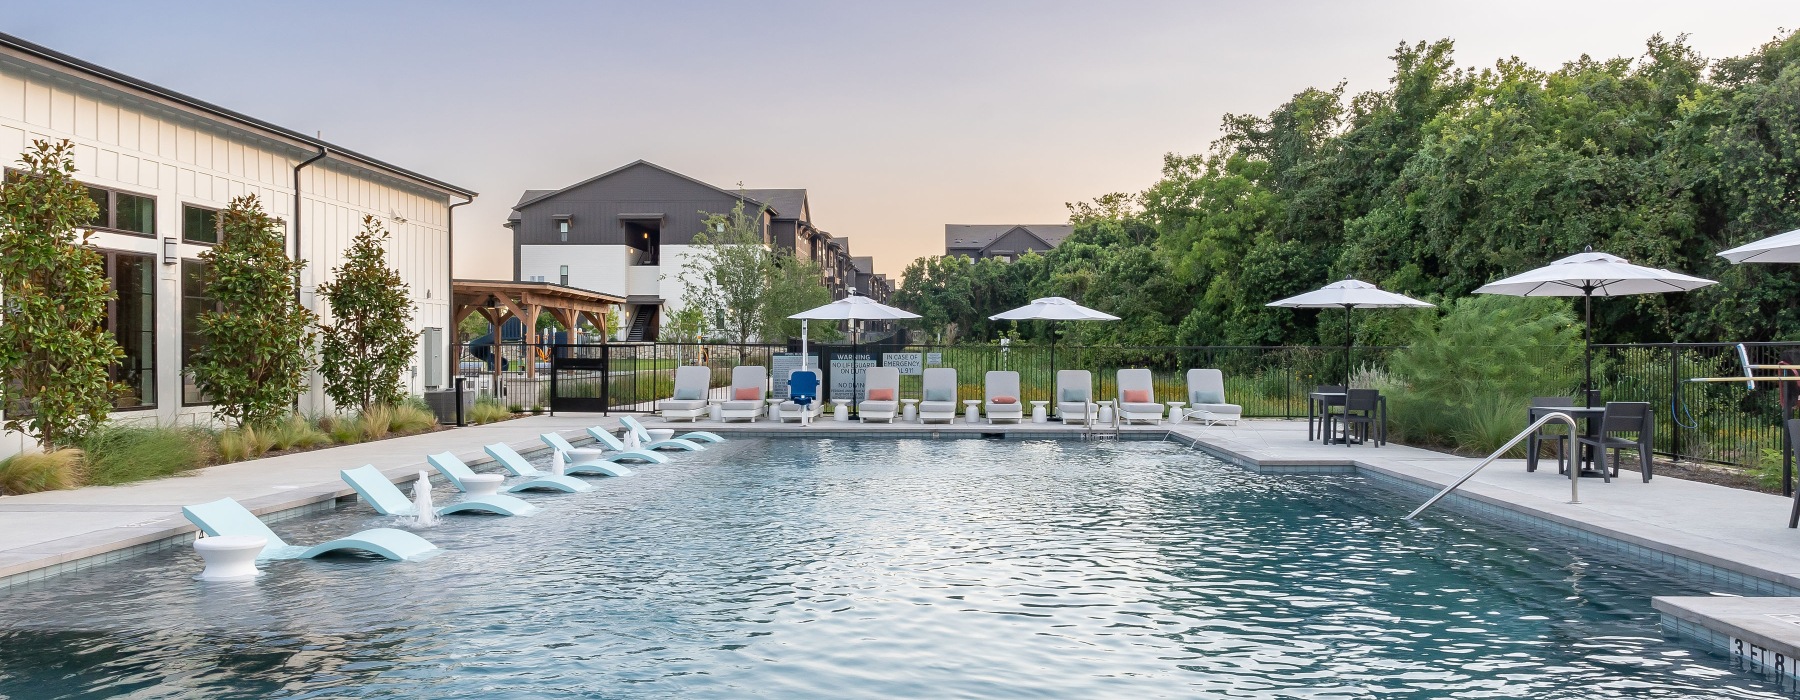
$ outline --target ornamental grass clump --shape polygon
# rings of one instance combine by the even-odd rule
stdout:
[[[387,437],[391,431],[394,408],[386,404],[375,404],[360,412],[357,416],[357,421],[362,430],[362,436],[364,440],[377,440]]]
[[[78,448],[65,448],[47,453],[32,453],[20,454],[0,461],[0,494],[13,495],[52,490],[75,488],[81,484],[83,452]]]
[[[247,425],[219,432],[216,440],[217,454],[220,462],[225,463],[237,462],[260,457],[268,452],[273,446],[272,440],[252,426]]]
[[[513,415],[507,408],[491,398],[483,396],[475,401],[466,418],[471,422],[478,424],[486,424],[508,419]]]
[[[148,427],[107,425],[89,434],[82,440],[82,450],[85,454],[83,480],[86,485],[115,485],[171,476],[204,467],[212,456],[211,440],[205,432],[190,428]]]
[[[423,409],[413,403],[409,402],[395,406],[391,413],[389,429],[394,433],[400,435],[410,435],[430,431],[438,424],[435,414],[428,409]]]
[[[303,449],[326,446],[332,443],[332,438],[313,423],[302,416],[295,414],[266,427],[259,432],[266,435],[275,450]]]

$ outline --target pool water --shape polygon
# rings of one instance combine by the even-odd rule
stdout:
[[[194,553],[178,549],[0,591],[0,697],[318,697],[544,698],[567,697],[1071,697],[1420,698],[1787,697],[1778,686],[1728,668],[1725,660],[1661,636],[1650,596],[1707,593],[1675,579],[1452,516],[1401,521],[1412,502],[1347,476],[1260,477],[1168,442],[740,440],[598,484],[589,494],[526,496],[546,509],[536,517],[453,516],[421,533],[448,551],[424,562],[393,563],[349,557],[272,563],[255,583],[200,583]],[[393,524],[356,504],[273,524],[291,542],[315,542],[359,528]]]

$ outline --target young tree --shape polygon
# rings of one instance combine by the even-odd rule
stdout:
[[[193,366],[197,385],[215,399],[215,413],[241,424],[265,424],[283,416],[305,388],[306,374],[311,366],[316,315],[300,305],[294,288],[305,263],[287,257],[281,220],[267,215],[255,194],[234,199],[220,214],[221,242],[199,257],[206,263],[206,290],[219,308],[198,315],[202,345],[194,351]]]
[[[768,272],[762,338],[766,341],[778,341],[799,336],[802,322],[787,317],[797,313],[832,302],[831,291],[823,284],[823,270],[817,263],[803,260],[786,251],[776,251],[771,256]],[[835,323],[815,322],[808,325],[808,337],[812,340],[834,340],[842,336]]]
[[[98,210],[82,185],[74,180],[73,143],[37,140],[20,161],[24,169],[8,173],[0,187],[0,296],[0,405],[7,409],[5,428],[35,436],[47,450],[69,446],[107,418],[115,388],[108,379],[108,367],[123,354],[113,337],[103,327],[107,302],[114,296],[104,272],[104,258],[76,230],[94,220]]]
[[[365,215],[362,230],[353,240],[342,265],[334,270],[333,280],[318,289],[332,309],[333,323],[321,326],[321,367],[327,395],[340,407],[357,406],[365,410],[374,405],[396,403],[402,398],[401,373],[412,358],[416,339],[409,331],[406,323],[414,307],[402,276],[388,265],[384,244],[389,235],[376,217]]]
[[[712,334],[734,343],[746,343],[763,335],[771,254],[765,243],[762,224],[766,208],[760,207],[752,214],[746,212],[744,201],[740,198],[730,214],[709,214],[705,220],[704,230],[696,235],[680,276],[686,289],[687,305],[699,311]]]

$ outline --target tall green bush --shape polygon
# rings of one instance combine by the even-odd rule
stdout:
[[[1526,408],[1532,396],[1569,395],[1576,385],[1582,349],[1580,333],[1565,302],[1552,299],[1527,299],[1499,296],[1479,296],[1460,299],[1449,305],[1444,315],[1424,314],[1415,321],[1409,346],[1392,354],[1389,367],[1397,386],[1383,387],[1390,394],[1391,410],[1400,432],[1407,440],[1451,445],[1481,452],[1495,450],[1525,426]]]
[[[413,356],[414,340],[406,324],[414,306],[402,276],[388,265],[384,243],[389,235],[375,216],[364,216],[362,229],[346,252],[343,264],[334,270],[333,280],[321,286],[318,293],[329,303],[333,317],[332,323],[321,327],[321,367],[327,395],[340,407],[356,407],[366,412],[373,406],[397,403],[402,397],[401,374]]]
[[[306,373],[311,367],[316,315],[301,306],[296,293],[297,278],[306,263],[287,256],[282,220],[267,215],[255,194],[234,199],[220,214],[221,241],[199,257],[206,263],[206,291],[219,307],[198,315],[202,343],[194,352],[193,367],[198,387],[212,397],[216,414],[240,424],[269,424],[285,416],[305,387]]]
[[[51,142],[39,140],[20,158],[21,170],[8,172],[0,189],[0,298],[4,298],[0,321],[0,404],[7,412],[5,428],[35,436],[47,449],[71,446],[107,418],[115,390],[107,369],[123,355],[112,335],[103,328],[107,302],[114,297],[105,275],[103,258],[77,229],[91,223],[99,211],[81,184],[74,179],[73,146],[69,141]]]

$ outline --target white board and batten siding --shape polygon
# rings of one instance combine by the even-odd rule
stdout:
[[[209,246],[181,241],[183,204],[222,209],[235,197],[255,194],[270,215],[292,222],[294,167],[313,153],[243,123],[166,104],[100,78],[30,63],[0,51],[0,157],[11,167],[33,140],[70,140],[75,146],[77,177],[85,183],[155,198],[155,236],[99,231],[91,239],[100,248],[155,256],[155,408],[115,412],[115,419],[169,424],[210,423],[210,406],[182,406],[180,264],[165,264],[164,238],[175,238],[177,257],[192,260]],[[341,261],[365,214],[377,216],[391,233],[386,252],[407,284],[416,307],[408,327],[416,334],[448,327],[450,315],[449,193],[363,164],[329,158],[302,169],[302,253],[307,263],[301,286],[303,303],[329,320],[329,313],[315,292]],[[311,411],[330,410],[316,372],[301,408]],[[426,390],[422,348],[405,378],[411,394]],[[22,436],[8,435],[0,443],[0,457],[29,447]]]

